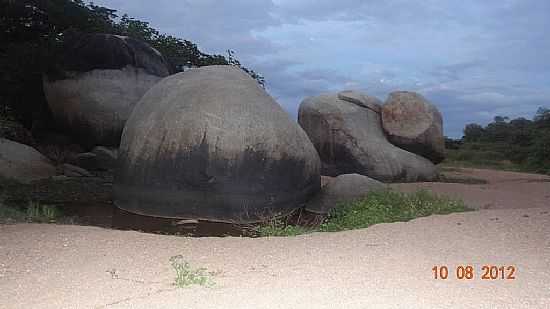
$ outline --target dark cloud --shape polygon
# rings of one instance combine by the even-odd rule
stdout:
[[[231,1],[197,0],[172,1],[166,0],[102,0],[97,2],[149,22],[162,31],[192,40],[208,52],[223,53],[228,49],[234,49],[242,63],[265,75],[269,91],[292,115],[296,115],[299,102],[306,96],[343,89],[363,90],[382,99],[393,90],[411,90],[420,92],[437,105],[444,115],[446,135],[459,137],[465,124],[471,122],[485,123],[498,114],[514,117],[531,117],[539,106],[550,106],[550,40],[546,32],[550,27],[550,1],[528,0],[463,0],[459,1],[423,0],[243,0]]]

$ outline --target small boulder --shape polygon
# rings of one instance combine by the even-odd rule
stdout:
[[[320,214],[327,214],[332,209],[340,203],[352,201],[366,196],[369,192],[374,191],[383,190],[387,188],[386,185],[369,177],[357,174],[344,174],[334,178],[324,186],[320,192],[310,201],[306,205],[306,210]]]
[[[0,115],[0,138],[4,138],[19,143],[27,145],[36,145],[35,140],[31,132],[23,126],[20,122],[16,121],[14,117]]]
[[[324,187],[325,186],[333,180],[335,179],[335,177],[327,176],[323,176],[322,174],[321,179],[321,187]]]
[[[8,140],[9,139],[0,138],[0,177],[4,178],[13,179],[22,183],[29,183],[33,181],[49,178],[56,175],[56,169],[47,158],[32,147]]]
[[[115,168],[118,156],[118,148],[111,148],[102,146],[93,147],[95,148],[90,151],[96,155],[96,162],[98,169],[105,170],[111,170]]]
[[[60,166],[61,173],[66,176],[71,177],[90,177],[94,176],[91,173],[84,169],[74,165],[66,163]]]
[[[88,170],[95,171],[99,170],[98,165],[97,155],[94,153],[88,152],[84,152],[86,153],[80,153],[75,156],[74,157],[71,161],[72,164],[85,169]]]
[[[417,93],[404,91],[398,91],[390,94],[386,102],[382,107],[382,124],[390,142],[401,148],[429,159],[436,164],[441,162],[445,157],[445,142],[443,133],[442,116],[435,106],[428,102],[424,97]]]
[[[381,125],[380,113],[376,112],[377,108],[365,107],[359,104],[340,99],[337,94],[324,94],[319,96],[307,98],[302,102],[299,109],[298,122],[306,132],[319,153],[322,163],[322,175],[337,176],[343,174],[358,173],[385,182],[411,182],[435,179],[437,174],[435,166],[428,160],[415,154],[406,151],[391,144],[386,138]],[[362,95],[375,105],[377,99]]]

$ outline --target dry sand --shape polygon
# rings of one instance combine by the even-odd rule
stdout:
[[[431,184],[434,191],[459,195],[482,206],[491,202],[490,208],[474,212],[422,218],[405,223],[381,224],[367,229],[335,233],[319,233],[287,238],[189,238],[110,230],[92,227],[26,224],[0,226],[0,308],[336,308],[550,308],[550,182],[529,180],[549,178],[524,174],[473,170],[466,169],[465,173],[492,179],[488,185]],[[196,267],[205,267],[214,272],[215,286],[178,289],[173,286],[174,272],[170,267],[169,258],[179,254]],[[516,266],[515,280],[481,280],[483,265]],[[475,267],[475,277],[471,280],[456,280],[455,270],[458,265],[471,265]],[[448,265],[449,275],[448,280],[434,280],[432,270],[435,265]],[[411,185],[403,185],[403,190],[411,190]]]

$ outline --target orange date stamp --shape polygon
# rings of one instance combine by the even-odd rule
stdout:
[[[469,265],[460,265],[453,268],[445,265],[438,266],[434,266],[432,269],[433,278],[437,280],[445,280],[449,279],[468,280],[478,279],[485,280],[516,280],[517,267],[511,265],[507,266],[484,265],[476,271],[476,267]]]

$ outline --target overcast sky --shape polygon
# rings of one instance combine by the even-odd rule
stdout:
[[[496,115],[531,118],[539,106],[550,106],[550,1],[543,0],[327,0],[96,0],[95,2],[144,21],[163,32],[193,41],[204,51],[210,53],[224,53],[228,49],[236,50],[237,58],[244,64],[265,76],[270,94],[294,117],[303,98],[325,92],[349,89],[361,90],[385,100],[389,92],[396,90],[407,90],[420,92],[439,108],[444,118],[445,135],[461,138],[464,125],[471,122],[486,124]]]

